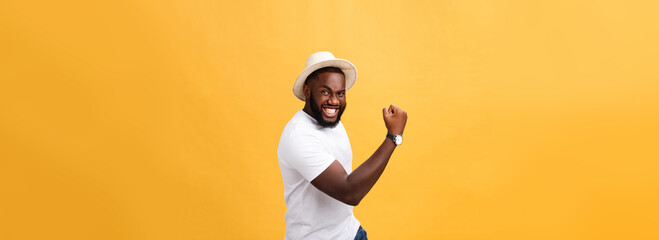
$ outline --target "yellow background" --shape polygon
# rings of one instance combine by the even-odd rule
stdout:
[[[291,92],[293,81],[303,69],[308,54],[324,49],[353,62],[360,72],[355,87],[348,92],[349,103],[343,121],[352,142],[355,168],[374,151],[385,135],[380,109],[394,103],[410,113],[403,146],[397,149],[383,176],[354,212],[373,239],[659,239],[659,137],[659,29],[658,4],[649,1],[155,1],[2,1],[0,10],[0,239],[282,239],[285,233],[283,187],[275,151],[284,125],[303,104]]]

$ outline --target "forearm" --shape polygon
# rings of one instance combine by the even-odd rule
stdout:
[[[355,205],[361,201],[375,184],[383,172],[388,162],[396,147],[396,145],[390,139],[385,139],[378,149],[374,152],[372,156],[364,162],[347,177],[346,182],[349,187],[351,196],[356,204]]]

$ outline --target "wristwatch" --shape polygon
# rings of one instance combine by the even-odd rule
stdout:
[[[388,132],[386,138],[391,139],[395,144],[397,146],[401,145],[403,140],[402,135],[396,134],[390,134]]]

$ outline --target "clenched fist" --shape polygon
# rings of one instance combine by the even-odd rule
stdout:
[[[401,109],[394,105],[390,105],[389,108],[383,108],[383,116],[386,127],[388,129],[388,133],[393,134],[397,134],[402,135],[406,124],[407,118],[407,113]]]

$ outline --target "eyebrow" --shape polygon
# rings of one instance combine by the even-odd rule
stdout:
[[[331,90],[333,89],[331,88],[330,87],[326,85],[325,85],[320,86],[328,89]],[[345,89],[340,89],[342,90],[336,91],[338,92],[345,91]]]

